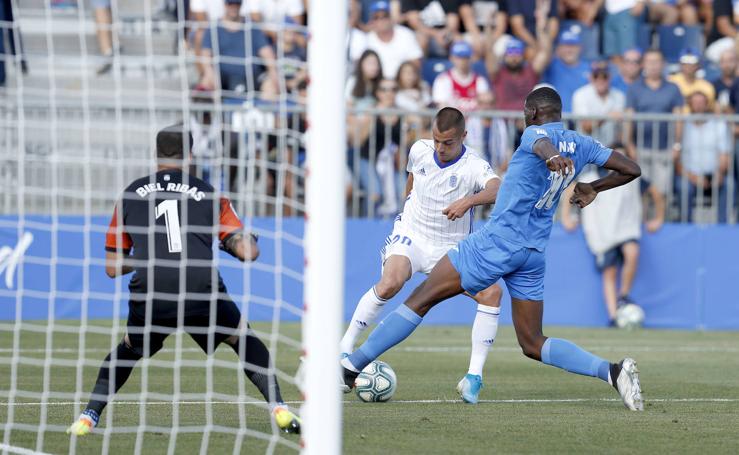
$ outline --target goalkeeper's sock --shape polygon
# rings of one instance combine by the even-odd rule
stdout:
[[[119,390],[127,380],[131,373],[135,364],[142,356],[122,340],[115,350],[107,355],[100,369],[92,394],[93,395],[87,406],[87,410],[92,410],[99,416],[108,403],[108,397]],[[114,374],[112,378],[110,368],[111,364],[114,368]],[[115,383],[110,383],[112,379]]]
[[[354,351],[354,346],[358,337],[363,333],[366,328],[376,320],[387,300],[380,298],[376,293],[374,286],[362,296],[362,297],[357,305],[349,325],[340,343],[340,352],[349,354]]]
[[[245,366],[244,371],[249,380],[256,386],[267,402],[270,402],[283,403],[280,388],[275,375],[263,370],[269,370],[271,366],[269,351],[259,338],[253,335],[250,328],[246,335],[239,337],[238,341],[231,346]],[[241,344],[243,344],[243,355],[241,352]]]
[[[372,332],[364,344],[348,357],[342,360],[342,365],[354,371],[358,372],[390,348],[400,343],[412,333],[422,320],[422,317],[418,315],[406,305],[402,304],[385,318],[380,323]],[[353,368],[349,368],[350,364]]]

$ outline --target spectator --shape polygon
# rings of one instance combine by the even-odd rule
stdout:
[[[304,24],[304,19],[305,9],[302,0],[248,0],[246,4],[248,12],[252,21],[265,24],[268,26],[262,30],[272,43],[276,42],[277,38],[277,29],[284,21],[286,16],[291,18],[295,24]]]
[[[359,0],[350,0],[349,7],[348,28],[349,30],[347,39],[348,41],[347,45],[349,57],[349,63],[352,65],[358,60],[367,47],[367,34],[364,29],[364,25],[361,21],[362,5]]]
[[[193,169],[191,174],[210,183],[215,184],[211,179],[213,168],[216,162],[214,158],[223,156],[222,134],[224,130],[219,117],[216,112],[211,109],[213,105],[213,98],[195,91],[191,100],[193,108],[190,112],[189,130],[193,137],[192,153]],[[234,178],[238,171],[232,173]]]
[[[103,62],[96,71],[98,75],[103,75],[109,72],[112,68],[115,54],[114,48],[111,4],[110,0],[93,0],[91,5],[94,11],[94,17],[96,32],[96,36],[99,50],[103,58]]]
[[[383,113],[379,115],[363,114],[348,117],[348,137],[352,148],[349,152],[349,165],[357,176],[361,187],[367,195],[368,211],[373,211],[368,207],[373,207],[382,201],[383,205],[379,210],[388,215],[397,213],[397,199],[392,194],[388,194],[387,181],[387,168],[378,174],[377,166],[387,167],[387,155],[394,156],[397,151],[397,146],[400,142],[401,124],[399,116],[393,114]],[[395,107],[395,94],[397,90],[397,83],[391,79],[382,79],[377,86],[375,93],[377,109],[391,109]],[[358,152],[358,161],[355,157],[354,149]],[[380,173],[384,178],[380,180]]]
[[[370,9],[372,18],[370,24],[372,30],[367,37],[367,47],[378,53],[382,67],[384,79],[394,79],[401,64],[406,61],[410,61],[420,68],[420,60],[424,55],[412,31],[405,27],[394,24],[390,16],[390,5],[387,1],[381,0],[373,3]]]
[[[678,87],[663,77],[664,59],[662,53],[656,49],[646,51],[643,58],[644,72],[643,78],[633,83],[627,93],[627,114],[640,113],[680,113],[683,102],[683,98]],[[670,126],[669,122],[642,121],[636,128],[630,123],[626,123],[626,136],[630,144],[631,150],[639,150],[644,172],[664,195],[668,193],[671,177],[671,157],[668,151],[668,130]],[[676,124],[675,129],[675,141],[673,147],[680,148],[680,124]]]
[[[618,140],[617,129],[618,124],[615,120],[619,118],[625,109],[626,103],[625,94],[618,90],[611,88],[609,66],[606,61],[592,63],[591,68],[590,83],[576,90],[573,97],[573,114],[586,117],[578,122],[580,130],[604,144],[614,143]],[[601,117],[609,117],[614,120],[607,120]],[[590,119],[594,116],[598,119]]]
[[[7,27],[3,25],[4,26],[0,26],[0,88],[5,86],[6,79],[5,64],[6,60],[5,45],[5,36],[12,34],[12,28]],[[0,1],[0,20],[5,21],[7,12],[6,14],[5,8],[6,6],[4,1]]]
[[[504,119],[499,117],[490,118],[490,127],[486,127],[487,135],[487,143],[488,149],[484,159],[489,162],[496,172],[502,176],[507,170],[512,153],[509,137],[509,123]],[[493,108],[499,108],[493,104]]]
[[[346,98],[349,105],[361,109],[375,106],[377,100],[375,96],[379,82],[382,78],[382,66],[379,57],[376,52],[370,50],[366,50],[359,59],[356,65],[354,73],[347,82],[346,91]]]
[[[247,10],[250,15],[252,21],[278,25],[281,24],[286,16],[291,18],[295,24],[304,24],[305,7],[302,0],[250,0],[247,4]]]
[[[508,12],[510,20],[510,27],[513,35],[525,43],[531,53],[535,53],[539,43],[536,37],[536,30],[537,26],[536,22],[535,11],[541,7],[541,4],[548,1],[549,5],[547,25],[547,32],[549,35],[549,41],[554,43],[559,31],[557,0],[512,0],[509,4]]]
[[[4,85],[5,79],[5,63],[11,59],[20,64],[21,74],[28,75],[28,67],[26,58],[23,51],[22,40],[20,29],[16,27],[11,0],[0,0],[0,23],[4,23],[0,28],[0,59],[0,87]]]
[[[700,53],[696,50],[691,48],[687,48],[681,51],[679,62],[680,62],[680,72],[669,77],[670,82],[678,86],[683,97],[687,100],[687,96],[697,91],[704,93],[709,101],[709,106],[713,106],[715,99],[715,90],[712,84],[704,79],[697,77],[697,73],[700,68]]]
[[[561,96],[563,111],[568,113],[572,111],[572,96],[577,89],[587,84],[590,71],[589,65],[581,59],[581,41],[580,34],[570,30],[562,32],[556,50],[556,56],[551,62],[544,75],[544,81],[555,87]]]
[[[722,51],[729,47],[733,47],[737,32],[736,26],[738,22],[739,14],[734,13],[734,4],[733,0],[713,0],[713,10],[710,33],[708,35],[707,40],[706,57],[713,62],[717,62]]]
[[[630,296],[639,260],[642,217],[642,194],[649,194],[654,204],[654,217],[646,223],[647,232],[653,233],[660,229],[664,221],[665,209],[664,199],[655,186],[651,185],[642,177],[622,186],[599,194],[595,201],[581,211],[581,220],[587,244],[596,261],[596,265],[602,276],[603,293],[609,320],[609,326],[615,326],[617,308],[633,302]],[[562,222],[566,230],[573,231],[577,226],[577,220],[571,214],[572,205],[569,201],[574,186],[570,186],[561,197],[563,211]],[[580,175],[579,181],[590,182],[606,175],[609,171],[591,166]],[[621,143],[610,145],[615,153],[625,153],[625,149]],[[617,285],[619,268],[621,277],[620,290]]]
[[[248,26],[245,18],[240,15],[241,0],[226,0],[225,15],[214,30],[208,28],[203,38],[203,55],[205,59],[204,73],[199,84],[200,88],[208,90],[218,89],[227,91],[244,92],[254,92],[258,88],[264,98],[273,96],[278,92],[277,77],[274,64],[275,58],[274,53],[265,36],[260,30]],[[246,62],[244,58],[257,56],[266,62],[265,66]],[[219,56],[215,65],[211,62],[214,55]],[[250,43],[250,48],[246,50],[246,43]]]
[[[713,195],[713,206],[718,206],[718,222],[725,223],[727,219],[727,197],[726,178],[730,160],[729,155],[730,146],[729,139],[729,132],[726,122],[714,117],[704,119],[690,120],[685,123],[683,135],[683,148],[675,151],[676,174],[675,181],[675,191],[682,214],[686,215],[688,221],[693,222],[693,208],[696,198],[710,200]],[[709,114],[709,100],[703,92],[697,91],[689,96],[688,103],[691,113],[698,114]]]
[[[722,53],[719,61],[720,75],[713,83],[720,112],[727,113],[734,113],[734,103],[739,96],[739,80],[737,77],[737,54],[735,49],[731,48]]]
[[[641,77],[642,69],[642,51],[637,48],[632,48],[625,51],[617,62],[618,71],[612,79],[612,87],[627,93],[630,86]]]
[[[418,68],[413,64],[409,62],[404,62],[399,69],[396,81],[398,89],[395,99],[395,104],[401,108],[410,111],[417,111],[427,108],[431,103],[431,93],[428,83],[422,79]]]
[[[378,0],[357,0],[360,5],[360,19],[359,28],[366,32],[370,32],[370,24],[372,17],[372,5]],[[392,20],[396,23],[402,23],[404,20],[401,13],[401,0],[387,0],[390,5],[390,13]]]
[[[479,34],[489,28],[494,38],[491,42],[495,42],[506,33],[508,26],[508,0],[473,0],[470,5],[463,4],[460,8],[460,14],[462,17],[464,27],[468,32],[473,28]],[[476,26],[472,27],[467,21],[467,17],[470,13],[473,17]],[[485,55],[484,48],[481,55]],[[482,36],[478,37],[482,40]]]
[[[449,106],[458,108],[467,116],[471,113],[480,109],[489,108],[492,103],[493,97],[488,83],[484,76],[477,73],[472,69],[471,62],[473,51],[471,45],[464,41],[457,41],[451,46],[450,53],[452,68],[438,75],[434,81],[432,89],[432,99],[438,108]],[[477,117],[467,119],[467,136],[465,143],[470,146],[479,153],[483,153],[483,130],[481,119]]]
[[[493,49],[496,43],[496,33],[490,28],[486,28],[486,47],[491,50],[486,53],[486,69],[494,87],[496,108],[503,110],[519,111],[522,107],[525,98],[539,81],[541,75],[549,63],[551,56],[551,45],[546,30],[549,3],[539,4],[536,12],[537,22],[536,34],[538,42],[535,54],[530,63],[524,59],[525,43],[515,38],[509,39],[506,45],[501,66]]]
[[[648,17],[650,22],[662,25],[674,25],[678,23],[685,25],[693,25],[697,24],[698,18],[697,11],[694,5],[688,0],[650,0],[648,8]]]
[[[485,52],[483,38],[473,6],[472,0],[459,0],[458,13],[461,23],[466,35],[458,37],[464,39],[471,43],[475,51],[476,57],[484,56]],[[487,3],[493,3],[498,5],[498,10],[500,10],[500,3],[496,1],[494,2],[484,2]],[[507,0],[501,0],[501,3],[505,3]]]
[[[620,66],[622,63],[622,57],[625,57],[627,52],[635,48],[637,43],[637,28],[640,16],[643,14],[645,2],[641,0],[605,0],[605,16],[602,29],[604,53],[606,57],[611,58],[614,63]]]
[[[459,12],[460,0],[401,0],[402,12],[409,27],[415,31],[417,40],[426,55],[433,57],[443,57],[447,55],[448,48],[454,38],[459,35],[460,27],[460,19]]]
[[[193,25],[191,41],[193,50],[196,57],[196,67],[201,78],[206,70],[205,63],[205,58],[203,54],[202,43],[205,32],[223,18],[225,11],[225,0],[190,0],[190,14]],[[240,10],[241,17],[247,15],[246,5],[242,3]]]
[[[273,52],[279,60],[281,72],[280,76],[284,79],[287,90],[291,93],[297,91],[297,85],[307,77],[307,52],[304,46],[305,40],[302,39],[301,32],[296,29],[296,23],[291,16],[284,17],[284,29],[278,34],[278,40],[273,43]],[[283,37],[280,41],[279,36]]]
[[[603,3],[603,0],[560,0],[559,9],[559,17],[563,20],[575,20],[588,27],[592,26],[595,22],[600,9]]]

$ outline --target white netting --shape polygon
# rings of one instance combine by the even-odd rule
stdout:
[[[155,172],[155,135],[161,128],[181,121],[194,137],[192,174],[210,181],[219,196],[229,196],[246,229],[260,234],[261,259],[246,266],[220,252],[214,255],[233,300],[271,352],[285,400],[297,411],[300,398],[293,379],[301,349],[303,262],[303,193],[305,28],[288,20],[268,17],[219,30],[219,21],[198,22],[204,15],[187,16],[186,1],[114,0],[108,10],[100,0],[11,0],[14,22],[2,21],[6,83],[0,95],[0,361],[0,421],[4,423],[0,452],[27,449],[48,452],[258,453],[279,448],[299,450],[299,438],[279,432],[258,390],[247,380],[235,354],[224,345],[208,357],[181,331],[169,336],[161,352],[138,363],[127,383],[104,411],[96,434],[81,440],[63,433],[85,407],[104,356],[119,344],[126,327],[129,276],[111,281],[104,273],[104,236],[120,193],[133,180]],[[190,1],[193,10],[209,2]],[[17,52],[10,51],[9,40],[12,36]]]

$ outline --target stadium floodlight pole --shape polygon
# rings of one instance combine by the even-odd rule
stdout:
[[[343,311],[344,241],[345,208],[344,191],[346,136],[346,118],[343,94],[346,72],[346,32],[348,9],[346,0],[324,1],[310,1],[308,55],[308,69],[310,77],[307,112],[309,123],[306,178],[305,271],[304,293],[303,342],[305,361],[304,405],[301,412],[303,421],[303,453],[309,454],[332,455],[341,453],[341,393],[339,387],[339,345]]]

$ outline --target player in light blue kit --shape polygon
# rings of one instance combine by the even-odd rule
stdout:
[[[638,164],[623,155],[612,151],[593,139],[566,129],[561,122],[562,103],[558,93],[552,88],[544,87],[532,91],[526,98],[524,109],[526,128],[501,186],[491,218],[483,228],[462,241],[436,264],[425,281],[415,289],[407,301],[384,319],[359,349],[341,361],[343,368],[343,389],[352,388],[359,371],[384,352],[410,335],[420,323],[424,315],[439,302],[466,291],[472,295],[503,278],[512,297],[512,316],[519,344],[526,356],[574,373],[600,378],[615,387],[629,410],[644,410],[636,362],[628,357],[617,363],[611,363],[588,352],[567,340],[545,337],[542,332],[545,261],[544,253],[561,193],[587,164],[592,163],[614,171],[604,177],[590,183],[576,183],[571,202],[582,208],[591,203],[600,192],[626,184],[641,174]]]

